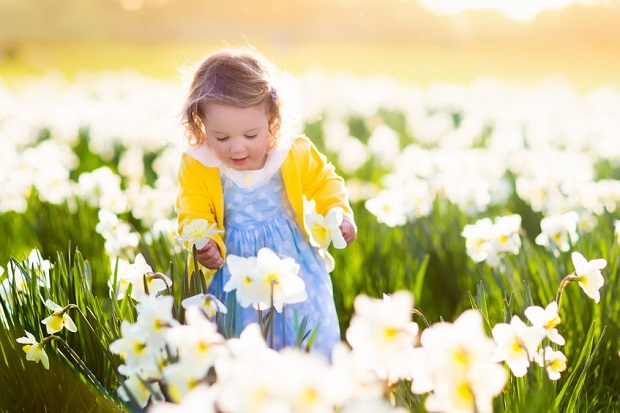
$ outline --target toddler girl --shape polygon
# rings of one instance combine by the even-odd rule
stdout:
[[[227,305],[235,335],[239,334],[247,324],[257,321],[257,312],[253,307],[241,308],[234,299],[234,291],[225,294],[223,288],[230,276],[225,262],[226,253],[244,257],[254,256],[265,246],[280,255],[293,258],[300,266],[299,275],[306,284],[307,301],[286,306],[284,320],[279,313],[273,321],[273,342],[276,349],[295,344],[295,326],[304,316],[308,317],[307,329],[317,330],[311,349],[331,357],[331,348],[341,340],[330,277],[318,252],[309,243],[304,223],[303,197],[315,201],[317,213],[324,215],[333,207],[342,207],[345,217],[340,229],[348,246],[356,237],[356,228],[342,178],[336,174],[334,168],[304,135],[288,136],[280,133],[281,122],[280,99],[273,83],[269,63],[259,54],[251,50],[224,49],[211,54],[199,66],[194,75],[184,107],[183,118],[190,148],[183,154],[178,174],[180,187],[175,208],[178,215],[179,231],[192,220],[202,218],[215,223],[222,233],[211,237],[210,241],[197,252],[197,261],[206,268],[216,270],[209,291]],[[284,335],[281,326],[285,325]]]

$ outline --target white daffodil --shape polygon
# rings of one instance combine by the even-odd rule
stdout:
[[[114,354],[118,354],[129,368],[137,368],[154,363],[156,359],[153,354],[152,348],[148,347],[147,336],[143,328],[137,324],[133,324],[126,320],[121,323],[121,337],[110,344],[108,349]]]
[[[127,280],[122,278],[121,276],[124,272],[128,270],[131,264],[126,260],[122,258],[118,257],[110,257],[111,269],[111,274],[108,280],[108,285],[111,297],[116,297],[117,300],[121,300],[125,297],[128,287],[132,284]]]
[[[229,339],[226,343],[230,350],[232,356],[219,359],[215,366],[219,391],[217,398],[217,404],[221,411],[234,413],[255,412],[277,412],[292,411],[283,403],[280,383],[287,377],[284,373],[279,353],[267,347],[259,325],[255,323],[251,323],[243,330],[238,338]]]
[[[41,321],[46,326],[47,334],[53,334],[61,330],[65,327],[72,332],[76,332],[77,328],[71,317],[70,317],[65,308],[62,307],[52,301],[48,299],[45,303],[46,307],[54,312],[53,314]]]
[[[175,299],[171,296],[167,295],[158,297],[146,296],[137,304],[136,308],[138,315],[136,323],[142,328],[146,334],[149,345],[160,346],[164,344],[164,340],[168,330],[180,324],[172,315],[172,310]]]
[[[315,247],[326,251],[331,242],[336,249],[344,249],[347,245],[340,229],[343,219],[343,211],[341,207],[336,207],[329,210],[329,212],[324,216],[320,214],[305,214],[305,220],[308,234],[310,235],[310,243]]]
[[[487,218],[480,219],[473,224],[466,225],[461,233],[466,240],[466,250],[471,259],[475,262],[479,262],[486,261],[488,265],[495,266],[499,265],[501,256],[509,253],[514,254],[518,254],[521,244],[521,240],[519,236],[521,224],[521,219],[520,215],[515,214],[513,215],[497,217],[494,222]]]
[[[547,372],[548,376],[550,380],[559,380],[563,371],[567,369],[567,359],[565,355],[560,351],[555,351],[552,347],[548,346],[543,349],[541,349],[537,355],[536,360],[540,366],[545,368]]]
[[[607,265],[606,260],[602,259],[596,259],[589,261],[584,258],[583,255],[578,252],[573,252],[571,255],[572,261],[575,268],[575,278],[585,293],[597,303],[600,301],[600,289],[604,284],[604,278],[602,275],[601,270]]]
[[[287,257],[281,258],[274,252],[267,248],[262,248],[258,251],[256,263],[257,266],[256,281],[260,297],[257,308],[264,310],[269,308],[271,301],[276,311],[281,312],[284,304],[292,304],[301,302],[307,300],[307,295],[304,281],[300,278],[298,274],[300,267],[293,258]]]
[[[346,338],[354,353],[382,378],[392,381],[409,377],[409,362],[414,356],[413,347],[416,341],[419,328],[417,324],[411,321],[411,311],[413,307],[413,296],[407,291],[400,291],[385,299],[376,299],[363,295],[357,296],[354,301],[355,313],[346,332]]]
[[[44,260],[39,250],[35,248],[36,249],[32,249],[25,264],[27,263],[28,269],[34,269],[37,276],[37,279],[44,287],[49,288],[50,286],[50,272],[53,267],[49,260]]]
[[[227,309],[225,305],[212,294],[208,294],[200,293],[182,300],[181,304],[186,310],[192,307],[199,307],[208,318],[213,318],[219,312],[225,314],[227,313]]]
[[[529,306],[524,312],[525,316],[529,319],[533,326],[538,327],[542,327],[545,329],[547,337],[550,341],[559,345],[565,345],[565,340],[559,333],[556,326],[560,324],[561,320],[558,313],[558,306],[556,301],[553,301],[545,308],[537,306]]]
[[[489,241],[493,232],[493,224],[490,218],[483,218],[478,220],[473,224],[465,225],[461,234],[465,239],[467,255],[475,262],[481,262],[487,259],[492,248],[492,246]]]
[[[338,394],[337,390],[342,387],[336,380],[337,378],[330,366],[327,359],[314,353],[307,353],[300,349],[290,347],[285,349],[279,354],[285,375],[280,382],[280,389],[283,399],[290,408],[290,412],[330,412],[337,411]]]
[[[619,242],[620,244],[620,220],[615,220],[614,223],[614,233],[616,237],[617,242]]]
[[[367,210],[377,217],[378,221],[392,227],[405,225],[407,222],[407,209],[405,208],[403,199],[401,194],[394,190],[382,190],[374,197],[369,199],[364,203]]]
[[[231,254],[227,258],[227,264],[231,276],[223,290],[228,292],[236,289],[237,302],[243,307],[251,305],[258,309],[264,310],[269,308],[272,301],[276,311],[281,312],[284,304],[291,304],[303,301],[307,298],[304,281],[298,276],[299,266],[291,257],[280,258],[275,252],[267,248],[261,248],[256,257],[243,258]]]
[[[122,220],[112,211],[104,209],[100,209],[98,214],[99,221],[95,228],[96,232],[100,234],[105,240],[104,248],[111,255],[121,255],[122,252],[130,248],[135,248],[138,246],[140,237],[138,233],[134,231],[129,223]]]
[[[546,334],[545,328],[528,326],[516,315],[512,317],[510,324],[502,323],[497,324],[493,327],[492,332],[493,337],[497,345],[495,349],[494,356],[494,361],[505,361],[512,372],[516,377],[522,377],[527,373],[530,363],[534,358],[537,352],[539,346]]]
[[[495,218],[494,223],[494,235],[491,239],[491,241],[496,250],[501,253],[505,253],[518,254],[521,246],[521,241],[519,234],[521,227],[522,217],[517,214],[512,214],[514,215],[503,216]]]
[[[236,290],[236,300],[241,307],[246,308],[254,303],[258,303],[260,299],[258,293],[258,288],[256,287],[257,279],[257,274],[256,257],[242,257],[232,254],[228,254],[226,261],[226,265],[230,273],[230,277],[222,289],[226,292]]]
[[[571,211],[564,214],[558,214],[545,217],[541,220],[540,226],[542,231],[535,239],[536,244],[543,246],[557,254],[558,251],[567,252],[570,248],[579,238],[577,230],[579,220],[579,216],[576,211]]]
[[[197,369],[187,368],[192,366],[193,364],[175,363],[165,366],[163,369],[162,375],[166,385],[167,393],[173,402],[179,403],[188,393],[200,384],[202,379],[206,376],[206,372],[204,372],[199,375],[193,374]]]
[[[210,413],[217,413],[215,402],[218,390],[217,385],[207,386],[209,385],[203,384],[197,385],[187,392],[179,403],[166,402],[153,404],[149,409],[149,413],[189,413],[193,412]]]
[[[217,229],[215,223],[209,223],[206,219],[198,218],[193,220],[186,225],[183,226],[181,234],[173,237],[181,242],[185,242],[188,247],[195,245],[197,249],[201,249],[208,243],[210,236],[223,232]]]
[[[134,263],[124,268],[123,274],[120,274],[121,283],[126,282],[132,285],[132,290],[131,295],[134,300],[139,301],[143,300],[145,296],[156,296],[159,292],[169,288],[172,284],[172,280],[164,274],[160,273],[154,273],[150,265],[147,264],[145,259],[140,252],[136,257]],[[147,289],[145,291],[145,283]]]
[[[19,294],[24,294],[28,293],[29,283],[30,282],[20,268],[11,261],[7,262],[7,276],[2,282],[0,286],[0,296],[5,301],[12,302],[12,296],[11,291],[15,291]],[[36,278],[37,284],[47,289],[50,289],[50,272],[53,267],[49,260],[43,260],[40,251],[36,248],[31,250],[27,259],[22,264],[25,271],[32,275],[32,270]],[[2,268],[0,274],[4,273],[4,269]]]
[[[131,394],[131,395],[139,405],[142,408],[146,407],[152,395],[150,387],[159,394],[160,391],[159,384],[154,382],[151,383],[147,386],[144,379],[136,375],[132,375],[125,380],[122,385],[118,387],[117,392],[120,398],[125,401],[130,401],[131,399],[127,393],[127,389]]]
[[[29,332],[25,330],[26,336],[24,337],[17,338],[17,342],[21,344],[25,344],[22,348],[26,354],[26,358],[28,361],[41,362],[45,369],[49,369],[49,360],[48,356],[44,350],[44,344],[37,342],[34,336]]]
[[[215,363],[219,358],[227,355],[227,351],[224,346],[224,337],[217,332],[217,325],[209,320],[198,307],[191,307],[187,309],[185,316],[187,324],[176,326],[168,330],[166,336],[166,343],[177,350],[179,363],[183,364],[185,370],[190,371],[191,375],[197,378],[204,377],[207,375],[209,368],[213,367]]]
[[[465,411],[489,411],[494,397],[501,393],[507,379],[506,370],[493,359],[495,344],[484,332],[483,318],[480,312],[475,310],[468,310],[459,316],[454,323],[443,322],[434,324],[424,330],[421,336],[421,353],[412,368],[412,390],[416,393],[432,392],[425,405],[429,411],[457,411],[456,406],[460,406]]]

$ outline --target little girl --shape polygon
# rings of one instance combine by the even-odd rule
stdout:
[[[300,266],[299,275],[306,284],[307,301],[286,305],[283,335],[280,314],[273,320],[273,342],[276,349],[294,344],[296,326],[304,316],[308,317],[307,328],[317,332],[311,348],[330,357],[332,347],[341,340],[330,277],[317,250],[310,245],[304,223],[304,197],[315,202],[317,213],[324,215],[333,207],[342,207],[345,217],[340,228],[347,245],[355,240],[356,228],[342,178],[336,174],[334,168],[305,136],[288,136],[281,134],[281,100],[273,83],[269,65],[260,54],[250,50],[223,49],[206,57],[195,72],[184,107],[183,116],[190,148],[183,154],[178,174],[180,187],[175,208],[178,215],[179,231],[195,218],[202,218],[215,223],[222,233],[212,237],[204,247],[197,251],[197,261],[206,268],[216,270],[209,292],[228,305],[227,317],[231,317],[236,336],[250,323],[257,321],[257,311],[253,307],[241,308],[234,299],[235,291],[224,293],[223,288],[230,276],[225,261],[227,253],[243,257],[255,256],[265,246],[280,255],[293,258]]]

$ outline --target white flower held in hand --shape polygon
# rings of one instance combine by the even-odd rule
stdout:
[[[222,232],[223,231],[216,229],[216,223],[209,223],[206,219],[198,218],[193,220],[188,224],[183,227],[181,235],[174,236],[174,238],[180,241],[189,243],[188,246],[195,245],[197,249],[201,249],[208,243],[210,235],[214,235]]]
[[[344,217],[342,208],[336,207],[329,210],[329,212],[324,216],[314,213],[305,215],[307,230],[310,237],[310,243],[315,247],[326,251],[331,242],[336,249],[344,249],[347,245],[340,229]]]

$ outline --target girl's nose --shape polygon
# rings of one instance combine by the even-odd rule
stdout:
[[[242,140],[236,139],[234,140],[233,141],[231,147],[230,146],[231,153],[240,153],[244,151],[245,150],[245,146]]]

